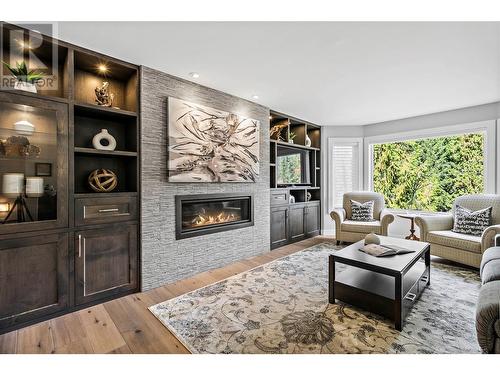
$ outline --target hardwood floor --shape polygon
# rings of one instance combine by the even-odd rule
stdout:
[[[142,293],[138,293],[75,312],[6,334],[0,336],[0,353],[112,353],[119,354],[142,353],[189,353],[187,349],[148,311],[147,307],[250,269],[325,241],[334,240],[330,237],[320,236],[279,248],[268,253],[234,263],[225,267],[205,272],[183,280]]]

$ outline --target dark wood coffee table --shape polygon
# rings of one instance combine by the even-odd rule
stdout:
[[[380,236],[382,244],[391,244],[415,250],[414,253],[384,257],[374,257],[359,250],[364,244],[364,240],[359,241],[336,252],[329,256],[329,303],[335,303],[336,299],[389,318],[394,321],[396,330],[401,330],[405,317],[426,287],[430,284],[430,247],[428,243]],[[347,264],[348,268],[339,273],[335,271],[336,263]]]

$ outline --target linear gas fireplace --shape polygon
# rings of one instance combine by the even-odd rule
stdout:
[[[254,225],[253,206],[253,196],[234,193],[224,194],[210,194],[194,195],[176,196],[176,239],[181,239],[230,230]]]

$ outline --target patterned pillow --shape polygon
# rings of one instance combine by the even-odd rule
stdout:
[[[454,225],[452,231],[459,233],[477,236],[481,236],[484,230],[489,226],[490,226],[491,220],[492,207],[490,207],[480,210],[474,212],[470,210],[459,205],[456,205],[454,217]]]
[[[374,207],[374,201],[369,201],[362,203],[352,200],[350,200],[351,206],[351,220],[356,221],[361,221],[365,222],[370,221],[374,221],[373,215]]]

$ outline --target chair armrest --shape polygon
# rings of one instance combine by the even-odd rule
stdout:
[[[445,215],[425,216],[418,216],[414,219],[416,224],[420,230],[420,237],[422,241],[427,241],[427,236],[428,232],[432,231],[443,230],[451,230],[453,227],[453,217],[450,213]]]
[[[341,208],[337,208],[339,209],[333,209],[330,213],[331,218],[335,221],[340,223],[344,221],[346,218],[346,213],[345,209]]]
[[[388,234],[388,228],[389,224],[393,222],[395,218],[395,217],[392,213],[385,209],[383,209],[380,214],[381,230],[381,235],[387,236]]]
[[[338,208],[340,209],[335,209],[330,212],[330,215],[335,224],[335,236],[337,240],[339,238],[339,234],[341,230],[341,223],[345,220],[346,216],[346,210],[342,208]]]
[[[496,236],[500,234],[500,225],[494,225],[485,229],[482,235],[481,246],[481,251],[482,253],[487,249],[490,247],[495,246],[495,242],[494,240]]]

